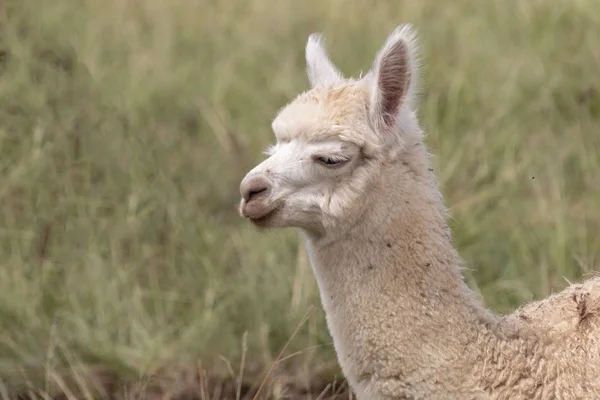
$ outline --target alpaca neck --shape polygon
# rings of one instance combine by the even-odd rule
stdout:
[[[463,358],[474,342],[481,340],[482,327],[492,325],[496,320],[480,303],[464,282],[460,272],[460,259],[452,244],[440,196],[426,162],[418,161],[386,166],[372,193],[373,201],[358,223],[342,236],[334,240],[308,238],[307,247],[318,283],[323,304],[340,363],[348,379],[355,383],[370,376],[391,376],[407,382],[422,379],[420,365],[430,365],[429,371],[441,372]]]

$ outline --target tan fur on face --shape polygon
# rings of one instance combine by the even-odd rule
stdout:
[[[342,84],[322,86],[313,89],[300,95],[290,104],[283,108],[272,124],[272,128],[276,137],[279,142],[288,142],[295,139],[317,142],[334,138],[353,143],[361,147],[378,144],[378,139],[372,133],[366,117],[369,109],[369,92],[364,82],[351,82]]]

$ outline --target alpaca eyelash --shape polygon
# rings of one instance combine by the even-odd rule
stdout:
[[[324,155],[314,155],[314,160],[328,167],[334,167],[344,163],[348,161],[348,158],[340,156]]]

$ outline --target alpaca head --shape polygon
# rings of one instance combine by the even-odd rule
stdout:
[[[345,79],[331,61],[322,44],[320,35],[310,35],[306,48],[307,71],[311,89],[299,96],[279,112],[271,125],[278,142],[266,152],[269,157],[249,172],[240,184],[241,198],[240,213],[260,227],[298,227],[316,234],[325,234],[331,230],[352,224],[373,201],[373,184],[386,166],[408,164],[402,157],[411,157],[409,148],[422,139],[415,114],[415,90],[418,79],[418,72],[415,35],[410,26],[402,25],[394,31],[377,54],[371,70],[361,79]]]

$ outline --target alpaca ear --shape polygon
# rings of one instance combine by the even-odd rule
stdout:
[[[414,105],[415,90],[418,80],[419,71],[417,57],[417,35],[410,25],[402,25],[394,30],[378,53],[373,66],[368,75],[371,87],[371,117],[380,132],[387,133],[394,129],[403,110],[412,110]]]
[[[342,75],[334,65],[330,59],[323,45],[323,35],[316,33],[314,33],[309,36],[306,47],[307,74],[310,83],[313,88],[320,85],[325,85],[335,83],[343,79]]]

